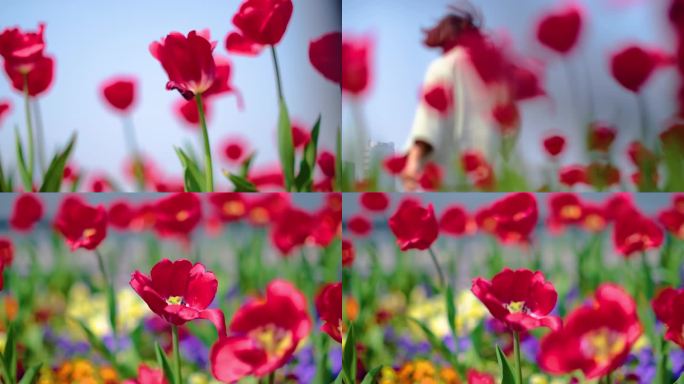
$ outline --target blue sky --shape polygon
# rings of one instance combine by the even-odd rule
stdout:
[[[239,111],[234,96],[221,97],[214,102],[209,128],[216,158],[221,140],[236,134],[245,137],[258,151],[257,166],[277,163],[275,127],[277,116],[276,95],[272,63],[267,50],[256,58],[239,57],[227,54],[224,47],[225,35],[233,29],[231,20],[241,1],[235,0],[211,0],[195,1],[169,0],[137,1],[129,0],[109,1],[75,0],[63,1],[41,0],[3,0],[0,4],[0,29],[17,25],[27,29],[35,29],[40,21],[46,22],[46,51],[56,57],[56,75],[53,87],[40,101],[45,128],[48,152],[65,144],[71,132],[78,132],[79,141],[75,153],[75,160],[83,169],[111,173],[120,181],[122,177],[122,163],[127,153],[121,119],[105,107],[98,92],[103,80],[117,74],[132,74],[140,79],[139,99],[133,117],[139,144],[165,174],[179,175],[181,168],[172,147],[189,143],[200,150],[199,133],[184,126],[172,112],[173,103],[181,97],[178,93],[165,91],[166,75],[160,65],[148,52],[149,44],[172,31],[186,33],[193,29],[210,29],[213,40],[218,40],[217,52],[229,57],[233,63],[234,85],[241,91],[245,101],[245,110]],[[320,146],[332,150],[334,146],[334,134],[340,123],[340,87],[326,80],[313,69],[308,60],[308,42],[325,33],[340,29],[340,9],[334,2],[313,0],[296,0],[292,19],[281,44],[277,47],[283,76],[285,94],[292,117],[311,126],[320,113],[323,117]],[[0,80],[0,98],[9,97],[14,105],[13,113],[0,128],[0,155],[5,163],[14,164],[14,126],[18,125],[23,132],[25,125],[21,95],[12,90],[3,74]],[[218,175],[221,167],[214,167],[222,188],[228,188],[228,182]]]
[[[421,29],[433,25],[444,13],[449,4],[459,4],[454,0],[411,1],[407,0],[343,0],[343,31],[347,33],[372,35],[375,40],[372,87],[362,107],[372,140],[394,142],[399,151],[405,144],[411,127],[421,85],[427,65],[439,54],[423,47]],[[625,163],[623,152],[627,142],[635,138],[637,131],[636,103],[633,96],[620,88],[609,75],[608,53],[634,41],[674,51],[665,9],[671,1],[621,0],[577,0],[587,11],[587,27],[584,31],[579,48],[568,61],[573,73],[572,82],[580,91],[584,88],[583,65],[589,68],[594,84],[599,119],[611,121],[619,127],[617,146]],[[515,50],[522,55],[547,62],[546,89],[555,102],[542,99],[523,103],[522,151],[528,163],[539,165],[543,162],[540,137],[549,131],[562,132],[570,137],[569,151],[562,160],[567,163],[576,162],[581,151],[580,129],[572,123],[568,93],[568,81],[563,64],[549,55],[535,40],[536,21],[547,11],[565,2],[560,0],[470,0],[472,4],[483,14],[485,30],[499,32],[506,31],[512,38]],[[653,124],[660,124],[671,115],[674,109],[674,86],[678,83],[673,70],[663,70],[653,77],[644,92],[649,104],[650,119]],[[343,106],[343,126],[346,131],[353,126],[348,105]],[[629,3],[623,7],[617,3]]]

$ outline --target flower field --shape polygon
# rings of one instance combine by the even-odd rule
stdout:
[[[343,319],[347,333],[344,349],[344,369],[360,380],[369,374],[382,383],[597,383],[674,383],[684,371],[682,299],[684,244],[682,238],[684,196],[667,194],[469,194],[396,194],[345,194],[343,216]]]
[[[1,374],[3,383],[234,383],[293,383],[332,382],[341,368],[341,285],[339,281],[341,200],[340,194],[303,195],[218,193],[208,195],[182,194],[116,195],[7,194],[0,197],[7,219],[1,222],[0,251],[3,272],[0,313]]]

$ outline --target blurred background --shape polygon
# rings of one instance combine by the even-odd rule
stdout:
[[[223,96],[213,101],[208,125],[214,154],[216,179],[224,189],[229,185],[219,171],[226,166],[220,159],[221,144],[229,137],[242,137],[257,154],[254,170],[272,167],[278,164],[276,141],[277,104],[273,64],[267,49],[256,58],[228,55],[225,49],[225,36],[234,29],[231,20],[242,1],[212,0],[189,2],[180,0],[152,1],[100,1],[76,0],[65,2],[45,0],[3,0],[0,4],[0,30],[15,26],[36,31],[39,22],[46,22],[46,52],[56,57],[55,78],[51,89],[39,99],[44,125],[47,153],[65,145],[72,132],[78,132],[78,142],[72,159],[79,168],[93,175],[109,174],[121,184],[125,159],[128,155],[122,120],[105,105],[100,94],[100,85],[114,75],[135,75],[139,80],[136,106],[132,116],[140,149],[162,174],[174,176],[181,181],[181,167],[173,147],[189,143],[200,153],[200,131],[181,122],[173,108],[181,97],[176,91],[166,91],[167,74],[148,51],[149,44],[173,31],[210,30],[212,39],[218,42],[215,52],[232,60],[232,82],[244,98],[244,109],[240,111],[235,95]],[[325,79],[311,67],[308,56],[308,43],[326,32],[340,31],[340,3],[335,1],[298,0],[284,38],[277,47],[283,79],[284,91],[292,119],[310,130],[320,113],[322,120],[319,148],[334,151],[335,134],[340,122],[340,87]],[[0,125],[0,153],[5,164],[13,167],[15,163],[14,128],[17,124],[24,133],[25,120],[22,95],[14,91],[3,74],[0,84],[0,99],[9,98],[13,105],[12,114]],[[131,182],[123,184],[131,190]]]
[[[547,133],[563,133],[569,141],[561,160],[562,164],[577,163],[583,152],[584,128],[572,108],[571,91],[578,95],[577,109],[586,114],[591,102],[587,96],[589,88],[593,93],[595,119],[614,124],[618,131],[615,147],[619,165],[625,166],[629,162],[625,153],[627,144],[638,137],[639,118],[635,97],[620,86],[610,74],[609,58],[612,53],[631,43],[637,43],[674,53],[674,32],[667,18],[670,0],[618,0],[523,0],[512,2],[493,0],[469,0],[470,5],[481,14],[485,31],[500,37],[508,36],[516,55],[539,62],[545,68],[541,75],[542,84],[548,96],[519,103],[522,121],[519,151],[530,169],[537,172],[546,159],[540,142]],[[343,32],[355,36],[369,36],[374,42],[371,57],[372,74],[368,92],[358,102],[371,141],[383,155],[393,150],[397,154],[405,151],[427,66],[439,55],[438,51],[424,47],[422,29],[431,27],[445,14],[449,5],[463,5],[463,0],[433,0],[417,2],[406,0],[380,0],[371,2],[360,0],[344,0],[343,5]],[[562,58],[541,45],[536,38],[536,26],[543,16],[570,3],[578,4],[585,12],[578,45],[567,57]],[[649,123],[660,132],[675,111],[677,88],[679,84],[674,68],[670,67],[656,72],[641,92],[647,103]],[[343,108],[343,126],[346,132],[345,153],[349,146],[363,145],[350,136],[353,123],[351,99],[346,99]]]

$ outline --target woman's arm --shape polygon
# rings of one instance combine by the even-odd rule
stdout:
[[[418,189],[419,185],[419,179],[424,167],[426,158],[432,151],[432,146],[428,143],[417,139],[411,146],[407,154],[407,161],[403,171],[402,172],[401,177],[403,185],[405,191],[414,191]]]

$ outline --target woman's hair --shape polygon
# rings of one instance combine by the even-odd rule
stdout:
[[[482,25],[482,18],[472,6],[459,6],[453,5],[448,8],[448,14],[443,17],[432,27],[423,30],[424,34],[424,38],[423,42],[427,47],[436,48],[440,48],[446,51],[458,44],[459,37],[465,32],[471,31],[478,32]]]

